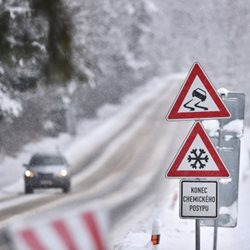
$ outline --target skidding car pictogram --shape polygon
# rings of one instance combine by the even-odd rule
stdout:
[[[197,108],[205,110],[208,110],[208,108],[204,106],[201,106],[200,103],[205,101],[207,97],[206,93],[207,92],[199,88],[198,88],[196,89],[192,92],[192,96],[193,98],[186,103],[185,102],[184,107],[190,110],[191,111],[195,111],[196,107]],[[189,104],[193,101],[195,97],[199,99],[201,101],[196,102],[193,106],[191,104],[189,107]]]

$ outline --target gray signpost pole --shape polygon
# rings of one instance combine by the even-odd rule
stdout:
[[[223,140],[222,136],[223,138],[223,127],[222,120],[219,120],[219,128],[218,149],[220,156],[221,154],[221,152]],[[217,243],[218,227],[218,219],[215,219],[214,222],[214,227],[213,244],[213,250],[217,250]],[[224,99],[222,94],[222,97],[221,95],[222,100]]]
[[[218,133],[219,131],[218,142],[218,150],[220,155],[221,155],[221,151],[223,142],[223,127],[222,120],[219,120],[219,129]],[[214,227],[213,244],[213,250],[217,250],[218,228],[218,218],[214,220]],[[224,95],[221,95],[222,100],[224,99]]]
[[[213,250],[216,250],[217,248],[217,242],[218,228],[218,219],[215,219],[214,222],[214,228],[213,243]]]
[[[195,221],[195,225],[196,239],[196,248],[194,249],[199,250],[200,250],[200,241],[201,243],[200,238],[200,219],[196,219]],[[194,122],[198,122],[198,120],[197,120]]]
[[[200,219],[196,219],[195,222],[195,227],[196,231],[195,229],[196,233],[196,245],[195,249],[198,250],[200,250]]]
[[[213,250],[217,250],[217,243],[218,227],[218,219],[215,219],[214,222],[214,228],[213,243]],[[221,154],[222,142],[222,123],[220,119],[219,121],[220,126],[219,129],[219,135],[218,148],[219,154]]]

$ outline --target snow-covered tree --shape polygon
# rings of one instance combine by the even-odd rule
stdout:
[[[73,74],[73,69],[71,57],[71,42],[72,38],[71,34],[72,30],[71,20],[63,3],[61,0],[54,1],[22,0],[1,0],[0,5],[0,82],[1,97],[5,96],[10,99],[9,104],[18,103],[18,101],[11,100],[11,96],[16,99],[15,91],[24,91],[36,87],[38,82],[41,84],[64,83],[71,79]],[[4,115],[10,114],[10,110],[13,110],[13,116],[18,114],[12,107],[7,113],[6,106],[1,105],[2,101],[0,101],[0,109]]]

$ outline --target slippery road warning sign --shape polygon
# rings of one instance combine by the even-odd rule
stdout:
[[[181,189],[180,200],[180,218],[217,218],[218,212],[218,183],[215,181],[188,181],[184,180],[186,181],[181,181],[181,186],[180,191]]]
[[[224,104],[221,98],[217,92],[212,84],[206,76],[200,65],[197,63],[195,63],[182,88],[177,97],[166,118],[168,120],[184,120],[191,119],[222,118],[226,118],[230,117],[230,113]]]
[[[209,178],[213,177],[218,178],[225,177],[229,177],[229,173],[225,165],[219,155],[208,135],[206,133],[200,122],[196,122],[180,150],[175,158],[168,171],[165,177],[195,177],[199,178],[204,177]]]

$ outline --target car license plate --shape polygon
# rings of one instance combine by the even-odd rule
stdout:
[[[50,180],[40,180],[40,184],[43,185],[51,185],[52,183],[52,181]]]

